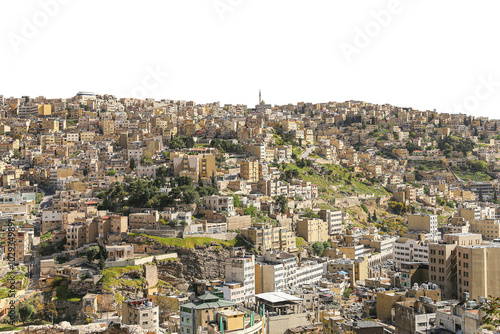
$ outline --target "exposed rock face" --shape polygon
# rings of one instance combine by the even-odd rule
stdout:
[[[93,324],[77,326],[71,326],[71,324],[67,322],[62,322],[59,324],[53,325],[33,326],[29,326],[20,331],[19,333],[24,334],[87,334],[95,333],[110,334],[149,334],[155,333],[143,329],[139,326],[131,326],[116,324],[106,328],[105,324]]]
[[[180,248],[166,245],[141,236],[129,237],[128,241],[146,246],[145,251],[154,254],[162,254],[174,252],[178,253],[178,259],[173,261],[160,261],[157,263],[158,267],[158,278],[174,285],[191,283],[196,279],[218,279],[224,276],[225,266],[224,268],[225,261],[229,256],[229,251],[218,244],[214,244],[209,246],[199,246],[194,249]]]
[[[82,304],[81,302],[77,302],[63,301],[55,300],[54,303],[56,307],[58,314],[58,319],[61,320],[70,321],[74,321],[80,318],[81,318],[81,314]]]
[[[163,261],[158,263],[159,278],[168,281],[172,284],[186,283],[190,283],[197,279],[216,279],[224,277],[224,269],[225,260],[230,256],[228,250],[217,248],[211,246],[204,249],[176,249],[179,258],[175,261]]]

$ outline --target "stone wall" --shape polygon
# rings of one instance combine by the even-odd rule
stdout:
[[[153,287],[157,285],[158,283],[158,275],[157,266],[155,265],[144,265],[144,276],[146,281],[147,287]]]
[[[225,217],[225,220],[227,224],[227,229],[230,230],[235,230],[247,228],[251,227],[251,217],[250,215],[246,215],[244,216]]]
[[[133,266],[151,263],[155,260],[160,260],[173,259],[177,258],[177,253],[171,253],[167,254],[150,256],[134,259],[130,259],[119,261],[107,261],[105,264],[105,268],[114,267]],[[146,245],[134,245],[134,252],[139,254],[142,253],[148,253]],[[139,249],[142,252],[138,252]]]

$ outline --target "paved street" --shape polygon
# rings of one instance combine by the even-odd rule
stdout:
[[[308,157],[316,148],[316,146],[312,146],[308,148],[299,156],[300,159],[304,159]]]

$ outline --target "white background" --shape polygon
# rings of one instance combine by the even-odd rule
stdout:
[[[276,104],[357,100],[448,112],[462,111],[473,115],[500,118],[500,40],[500,1],[400,0],[396,11],[379,24],[374,13],[388,12],[392,1],[366,0],[177,0],[63,0],[1,0],[0,5],[0,93],[7,97],[20,95],[55,97],[71,97],[81,90],[127,97],[142,82],[152,68],[168,73],[167,77],[148,87],[147,97],[193,100],[199,103],[209,102],[257,104],[259,87],[267,103]],[[355,45],[358,32],[371,28],[367,43]],[[347,58],[341,48],[347,44],[356,47],[359,52]],[[482,82],[488,78],[499,83],[487,88]],[[35,25],[36,32],[26,33],[29,24]],[[50,11],[44,4],[55,3],[59,4]]]

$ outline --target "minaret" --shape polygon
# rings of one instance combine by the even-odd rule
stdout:
[[[259,104],[263,103],[262,102],[261,97],[261,91],[259,88]]]

